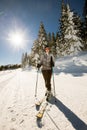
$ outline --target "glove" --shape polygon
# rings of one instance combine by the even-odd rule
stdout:
[[[37,65],[38,71],[39,69],[41,66],[42,65],[38,64]]]

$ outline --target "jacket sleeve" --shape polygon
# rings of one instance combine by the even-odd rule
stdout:
[[[40,60],[37,65],[37,68],[40,68],[42,66],[43,62],[43,56],[41,56]]]

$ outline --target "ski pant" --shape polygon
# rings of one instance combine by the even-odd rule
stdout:
[[[42,70],[42,74],[45,82],[45,85],[48,91],[51,91],[51,82],[52,70]]]

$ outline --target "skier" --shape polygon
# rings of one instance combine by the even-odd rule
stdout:
[[[51,83],[52,69],[54,66],[54,58],[52,54],[51,55],[49,46],[45,46],[45,52],[41,57],[40,61],[37,65],[38,70],[41,66],[42,68],[42,74],[45,82],[45,86],[47,90],[46,91],[45,96],[47,96],[47,100],[50,100],[52,96],[51,87]]]

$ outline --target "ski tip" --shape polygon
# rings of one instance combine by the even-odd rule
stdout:
[[[36,102],[35,104],[36,106],[40,106],[41,104],[41,102]]]
[[[42,119],[43,115],[42,113],[39,113],[36,115],[37,119]]]
[[[37,112],[40,108],[40,105],[42,104],[39,103],[35,103],[36,108]]]
[[[35,103],[36,106],[40,106],[40,104]]]

